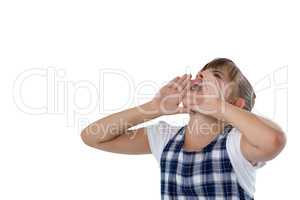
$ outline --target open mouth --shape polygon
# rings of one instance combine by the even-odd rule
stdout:
[[[192,81],[191,85],[190,90],[195,91],[201,91],[202,88],[201,81],[197,80],[192,80]]]

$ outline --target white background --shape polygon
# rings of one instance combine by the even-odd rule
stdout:
[[[155,0],[149,1],[133,0],[121,1],[55,1],[18,1],[0,1],[0,35],[1,97],[0,180],[0,199],[152,199],[160,199],[160,177],[158,164],[152,155],[122,155],[99,151],[85,146],[80,139],[80,130],[89,123],[111,113],[135,106],[148,100],[163,83],[190,70],[193,75],[206,63],[216,57],[227,57],[234,60],[255,87],[258,96],[255,108],[255,112],[271,118],[282,126],[288,137],[288,144],[282,153],[257,173],[256,199],[294,199],[298,196],[299,168],[299,132],[297,127],[299,106],[298,90],[299,63],[299,10],[295,1],[178,1]],[[175,124],[184,124],[188,117],[178,115],[164,119]],[[158,118],[148,123],[156,123]]]

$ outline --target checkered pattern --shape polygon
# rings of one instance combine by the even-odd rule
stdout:
[[[168,142],[163,151],[160,162],[161,172],[161,195],[163,200],[192,200],[196,199],[203,200],[236,200],[240,199],[247,200],[252,199],[250,195],[245,192],[238,182],[226,150],[226,139],[230,131],[233,127],[231,125],[227,125],[223,131],[223,133],[218,136],[208,145],[200,151],[186,151],[182,148],[184,141],[184,131],[187,126],[181,127],[174,137]]]

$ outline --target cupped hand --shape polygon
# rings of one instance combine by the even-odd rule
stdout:
[[[199,113],[211,116],[216,118],[220,118],[220,116],[223,111],[224,96],[218,82],[217,81],[213,76],[207,76],[207,78],[199,83],[198,82],[198,87],[191,87],[196,89],[194,89],[188,90],[184,97],[183,101],[183,105],[188,111],[188,113],[195,114]]]
[[[183,113],[188,113],[188,109],[179,105],[181,103],[184,96],[190,86],[191,79],[191,75],[189,75],[185,74],[185,75],[176,77],[168,83],[161,88],[155,96],[152,101],[156,106],[156,107],[162,115],[167,115]]]

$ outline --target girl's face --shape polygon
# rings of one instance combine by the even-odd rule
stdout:
[[[232,88],[233,84],[229,79],[227,73],[218,69],[207,69],[205,70],[200,70],[192,81],[191,85],[184,97],[182,102],[184,106],[190,105],[191,102],[199,102],[199,101],[195,99],[196,95],[201,96],[204,98],[223,98],[228,101],[229,100],[229,96],[232,91]]]

